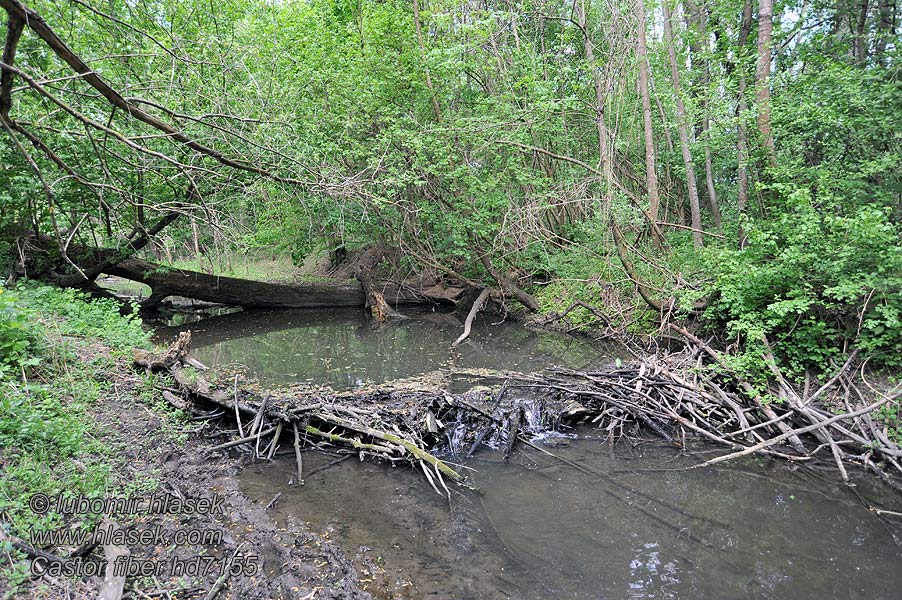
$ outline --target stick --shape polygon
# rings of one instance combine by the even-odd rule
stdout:
[[[239,435],[244,438],[244,433],[242,423],[240,416],[238,394],[238,376],[236,373],[234,383],[234,405],[235,417],[238,427]]]
[[[895,399],[898,395],[884,397],[882,400],[870,405],[855,412],[838,415],[823,421],[804,427],[791,430],[776,437],[747,448],[741,451],[715,458],[695,466],[688,468],[696,468],[714,465],[729,460],[747,455],[776,444],[794,435],[796,436],[813,431],[839,421],[856,417],[871,412]]]
[[[267,393],[263,398],[263,399],[258,409],[250,431],[249,433],[252,435],[261,427],[264,416],[265,407],[269,399],[269,395]]]
[[[362,425],[358,425],[347,420],[329,415],[317,415],[318,418],[331,422],[346,428],[358,431],[365,434],[403,447],[415,457],[420,460],[424,461],[440,469],[442,473],[450,477],[457,482],[462,482],[464,478],[458,473],[443,462],[431,454],[418,447],[414,444],[398,436],[367,427]]]
[[[234,552],[225,569],[204,598],[204,600],[213,600],[222,589],[227,581],[231,576],[231,567],[242,545],[239,545]]]
[[[470,334],[472,325],[476,315],[482,307],[491,292],[488,288],[483,288],[482,290],[473,304],[465,320],[463,333],[452,343],[451,347],[454,348],[468,338]]]
[[[326,432],[309,425],[305,425],[305,431],[333,442],[339,442],[353,446],[353,448],[370,450],[375,452],[392,455],[397,449],[386,446],[364,443],[357,439],[344,437],[336,434]]]
[[[254,441],[259,437],[256,435],[251,435],[207,449],[207,452],[212,452],[229,448],[242,444]],[[277,428],[272,427],[259,434],[260,436],[264,436],[274,432]]]
[[[270,444],[268,453],[267,454],[267,460],[272,459],[274,453],[277,447],[283,425],[283,421],[279,421],[276,426],[276,429],[274,434],[273,439]]]
[[[292,422],[292,426],[294,434],[294,449],[297,467],[297,485],[304,485],[303,472],[303,463],[302,454],[300,448],[300,443],[299,434],[296,422]]]
[[[280,492],[276,494],[264,508],[264,510],[268,510],[269,509],[278,501],[282,494],[282,492]]]

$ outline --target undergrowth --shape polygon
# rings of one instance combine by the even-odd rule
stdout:
[[[0,288],[0,468],[0,525],[9,533],[27,540],[34,532],[61,527],[62,516],[51,512],[45,515],[36,514],[28,508],[28,500],[35,494],[99,497],[109,492],[111,471],[109,451],[92,436],[93,421],[89,413],[91,405],[104,393],[111,393],[112,384],[107,374],[136,347],[150,347],[149,335],[136,317],[120,315],[118,303],[108,300],[89,300],[83,295],[73,291],[26,283],[10,289]],[[14,589],[26,576],[22,562],[2,573]],[[92,527],[89,516],[80,526]],[[5,552],[12,551],[7,543]]]

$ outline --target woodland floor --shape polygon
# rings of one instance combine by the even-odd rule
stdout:
[[[129,361],[120,361],[117,371],[106,374],[113,383],[113,393],[103,394],[91,412],[97,428],[91,433],[111,449],[112,484],[143,479],[157,482],[156,489],[146,494],[169,493],[184,497],[207,498],[214,494],[222,496],[225,502],[222,516],[198,515],[170,515],[150,517],[116,516],[117,525],[122,528],[140,524],[141,528],[157,526],[169,532],[189,527],[222,531],[222,543],[214,546],[129,546],[133,557],[169,561],[173,555],[185,559],[201,555],[230,556],[240,548],[241,555],[259,555],[261,571],[257,577],[230,577],[216,599],[366,599],[372,596],[360,590],[355,569],[339,548],[327,538],[329,533],[310,531],[302,521],[290,522],[286,528],[277,527],[265,509],[271,498],[250,498],[241,492],[236,474],[243,465],[242,459],[219,455],[212,461],[205,452],[204,435],[196,432],[199,426],[194,422],[187,424],[192,431],[177,438],[166,417],[144,403],[138,394],[143,381]],[[124,598],[205,598],[216,582],[217,576],[193,579],[164,576],[154,579],[127,579]],[[73,583],[70,579],[34,578],[18,590],[16,598],[97,598],[97,581]],[[90,352],[105,353],[103,345],[92,344],[78,353],[85,363],[91,362]]]

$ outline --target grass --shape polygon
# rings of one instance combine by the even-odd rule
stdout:
[[[217,275],[263,281],[284,282],[291,282],[306,279],[302,271],[286,257],[250,256],[242,254],[229,254],[221,257],[186,258],[174,260],[169,266],[176,268],[209,273]]]
[[[0,289],[0,527],[10,534],[28,540],[34,532],[69,526],[93,526],[96,516],[83,517],[83,523],[66,522],[60,514],[37,515],[28,508],[28,499],[36,493],[99,497],[117,491],[112,482],[112,450],[102,444],[95,435],[97,425],[91,410],[104,395],[117,394],[111,374],[129,364],[134,347],[150,348],[149,336],[137,318],[120,316],[118,304],[108,300],[89,301],[78,292],[25,283],[12,289]],[[13,591],[27,576],[21,561],[0,572]],[[11,552],[10,544],[0,541],[0,547],[7,553]],[[131,482],[144,487],[148,482]]]

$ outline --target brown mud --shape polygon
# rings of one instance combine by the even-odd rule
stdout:
[[[165,493],[180,498],[210,498],[216,495],[224,499],[223,515],[114,515],[115,524],[121,529],[159,527],[167,536],[187,529],[216,531],[222,542],[210,545],[128,546],[134,559],[147,559],[156,563],[192,559],[198,556],[230,557],[237,552],[239,556],[258,556],[259,574],[252,577],[240,575],[227,578],[216,592],[219,570],[205,577],[173,577],[167,568],[159,577],[127,578],[123,598],[188,599],[196,598],[239,599],[366,599],[372,596],[360,590],[358,573],[342,552],[323,532],[309,531],[303,522],[275,523],[267,506],[273,498],[252,497],[242,492],[236,473],[253,462],[243,457],[220,456],[210,461],[203,441],[210,427],[202,421],[191,421],[181,433],[171,425],[168,416],[142,401],[140,391],[144,383],[129,361],[121,361],[116,371],[103,374],[113,385],[113,393],[102,394],[91,410],[96,427],[92,435],[111,449],[112,489],[121,489],[142,481],[151,483],[132,495],[145,497]],[[17,590],[15,598],[98,598],[99,578],[78,580],[46,576],[33,578]],[[69,556],[72,548],[61,547],[45,549],[58,556]],[[91,552],[94,559],[103,558],[102,546]],[[105,353],[109,350],[94,344],[90,351]],[[92,358],[84,350],[80,358],[88,365]]]

